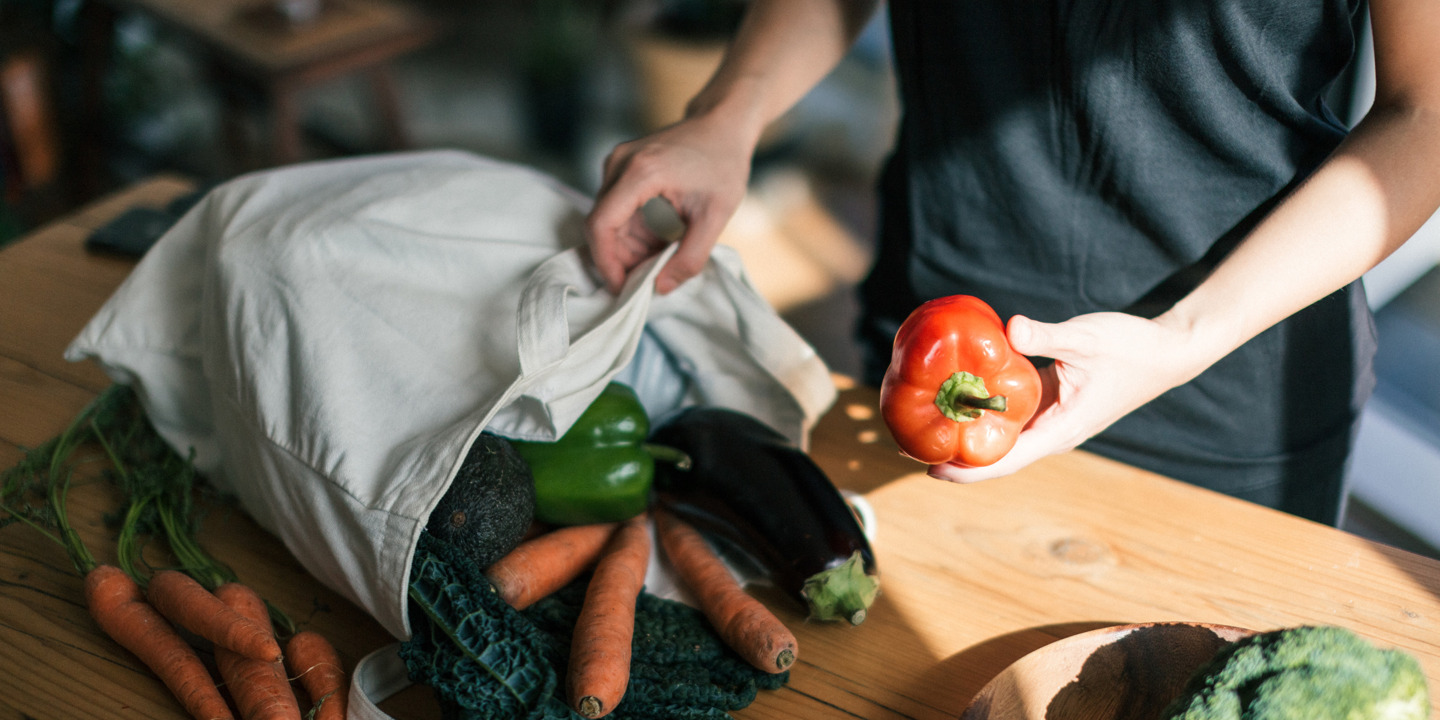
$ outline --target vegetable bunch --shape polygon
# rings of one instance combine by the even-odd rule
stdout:
[[[528,540],[483,572],[498,596],[516,610],[525,610],[591,572],[571,639],[565,686],[571,708],[585,718],[600,718],[612,712],[624,697],[631,678],[636,609],[653,548],[650,511],[621,522],[560,527]],[[694,529],[665,511],[656,508],[652,517],[663,550],[682,582],[700,602],[700,609],[722,641],[748,663],[769,674],[782,674],[796,660],[795,636],[762,604],[746,594],[709,545]]]
[[[871,546],[854,512],[821,468],[803,451],[778,432],[750,415],[722,408],[698,406],[680,412],[655,431],[653,439],[687,453],[693,461],[688,469],[663,468],[657,477],[657,504],[711,537],[720,538],[749,555],[778,586],[809,611],[809,619],[844,621],[856,626],[864,620],[879,591],[879,572]]]
[[[198,545],[194,535],[191,500],[195,478],[193,465],[170,451],[145,420],[128,388],[117,384],[98,397],[59,436],[28,452],[19,464],[5,472],[0,490],[0,508],[7,522],[26,524],[60,544],[83,579],[86,605],[97,626],[149,668],[193,718],[208,720],[235,717],[220,688],[224,687],[242,718],[300,718],[299,702],[282,661],[287,661],[317,705],[311,712],[318,718],[343,718],[347,681],[332,645],[313,633],[294,634],[283,653],[271,619],[290,629],[291,622]],[[91,441],[101,447],[127,503],[122,515],[116,564],[98,563],[70,522],[66,500],[71,483],[74,455]],[[180,567],[147,573],[141,569],[139,537],[146,530],[165,536]],[[222,678],[218,683],[182,631],[206,642],[213,650]]]
[[[636,430],[649,425],[631,390],[613,384],[586,412],[557,447],[516,443],[526,457],[549,453],[533,467],[538,511],[547,496],[567,495],[576,511],[564,514],[567,522],[593,517],[577,511],[594,505],[603,511],[595,522],[566,524],[528,539],[483,571],[501,600],[522,611],[591,572],[582,608],[573,629],[565,685],[572,710],[587,718],[604,717],[622,701],[630,679],[635,607],[652,553],[650,523],[670,566],[722,641],[756,670],[781,675],[796,661],[797,639],[778,617],[744,590],[704,535],[733,540],[818,619],[841,619],[861,623],[879,588],[873,554],[851,508],[816,464],[778,433],[749,415],[718,408],[689,408],[646,436]],[[645,467],[640,488],[606,481],[610,468],[650,460],[643,447],[659,447],[683,461],[655,464],[653,493],[650,466]],[[594,440],[599,437],[624,437],[615,447],[596,447]]]
[[[510,718],[571,720],[579,703],[618,720],[709,720],[752,703],[758,690],[778,688],[789,675],[757,671],[727,647],[697,609],[641,591],[626,600],[628,580],[596,586],[598,575],[615,576],[641,548],[631,542],[649,533],[625,536],[623,523],[598,534],[601,555],[617,552],[609,570],[585,574],[519,610],[509,605],[458,547],[422,532],[410,576],[412,636],[399,651],[413,679],[433,687],[444,717],[460,720]],[[612,647],[614,637],[629,633],[627,667],[605,659],[596,662],[593,652]],[[592,622],[583,616],[598,618],[621,606],[634,612],[631,622]],[[623,702],[612,698],[618,687],[623,691]],[[556,570],[552,566],[542,574],[552,577]]]

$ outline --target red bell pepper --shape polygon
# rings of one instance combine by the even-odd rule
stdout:
[[[973,296],[957,295],[929,300],[910,314],[896,333],[891,361],[881,385],[880,402],[882,416],[904,455],[930,465],[949,463],[965,466],[991,465],[1003,457],[1014,445],[1021,430],[1036,412],[1041,395],[1041,379],[1030,359],[1010,348],[1001,319],[989,305]]]

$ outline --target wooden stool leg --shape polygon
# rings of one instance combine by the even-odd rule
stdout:
[[[262,164],[255,162],[253,153],[254,143],[247,130],[246,119],[253,110],[253,102],[247,101],[246,90],[243,79],[228,70],[218,62],[210,62],[209,75],[222,103],[222,111],[220,121],[222,141],[224,145],[227,174],[237,174],[257,169]]]
[[[88,0],[81,6],[80,21],[84,44],[81,77],[81,101],[84,131],[76,149],[78,191],[81,197],[90,198],[106,190],[110,179],[107,165],[109,139],[104,87],[104,81],[113,49],[116,12],[97,0]]]
[[[367,72],[382,124],[385,146],[394,151],[409,148],[409,139],[406,130],[397,87],[392,74],[387,65],[381,64],[372,68]]]
[[[300,124],[299,90],[284,83],[276,83],[270,89],[272,121],[272,158],[277,165],[284,165],[298,162],[303,156],[302,132]]]

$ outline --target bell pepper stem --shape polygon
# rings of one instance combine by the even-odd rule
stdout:
[[[1004,412],[1007,406],[1006,398],[1002,395],[991,395],[987,390],[983,379],[968,372],[958,370],[942,384],[935,398],[935,404],[946,417],[957,422],[968,422],[979,418],[985,410]]]
[[[981,398],[965,396],[961,396],[957,401],[957,405],[982,410],[990,410],[1003,413],[1006,409],[1007,403],[1005,396],[992,396]]]
[[[657,461],[671,463],[679,470],[689,470],[692,465],[692,460],[688,454],[674,447],[652,443],[643,443],[642,448]]]

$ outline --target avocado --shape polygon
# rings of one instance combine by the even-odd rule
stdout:
[[[449,488],[427,520],[426,530],[438,539],[452,544],[483,569],[513,550],[522,540],[533,519],[535,504],[534,482],[529,467],[508,440],[490,433],[482,433],[473,444]]]

